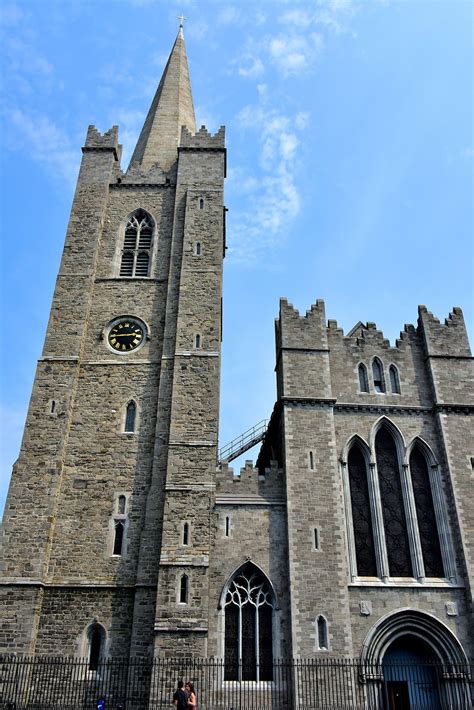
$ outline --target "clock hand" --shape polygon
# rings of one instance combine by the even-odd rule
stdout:
[[[133,333],[118,333],[116,334],[112,334],[112,337],[121,337],[119,338],[128,337],[141,337],[141,334]]]

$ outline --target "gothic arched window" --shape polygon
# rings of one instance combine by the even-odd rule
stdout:
[[[127,405],[126,409],[125,420],[125,425],[124,430],[128,433],[133,433],[135,430],[136,408],[136,404],[135,401],[131,400]]]
[[[124,241],[121,259],[120,276],[137,277],[145,277],[149,276],[149,270],[154,228],[152,218],[144,210],[140,209],[134,212],[129,218],[125,228]]]
[[[367,474],[367,465],[363,454],[358,445],[353,445],[348,456],[348,466],[351,504],[357,571],[357,576],[377,576],[377,571],[370,502]]]
[[[392,435],[386,427],[381,427],[377,433],[375,439],[375,449],[382,507],[382,511],[390,577],[409,577],[413,576],[405,510],[396,445]]]
[[[97,671],[100,659],[104,656],[105,646],[105,630],[100,624],[94,623],[89,627],[87,636],[89,651],[89,670]]]
[[[383,366],[381,362],[378,358],[374,358],[372,365],[373,378],[374,384],[374,389],[376,393],[381,393],[385,392],[385,387],[383,373]]]
[[[369,392],[368,378],[367,374],[367,370],[366,366],[361,362],[358,367],[359,384],[359,388],[361,392]]]
[[[426,459],[419,446],[415,446],[411,454],[409,462],[420,538],[425,573],[426,577],[444,577],[444,571],[439,537],[428,469]]]
[[[392,393],[400,394],[400,384],[398,371],[395,365],[391,365],[389,369],[389,373],[391,389]]]
[[[239,569],[230,582],[224,601],[225,613],[225,680],[273,680],[273,614],[275,602],[270,584],[264,575],[256,566],[249,562]]]

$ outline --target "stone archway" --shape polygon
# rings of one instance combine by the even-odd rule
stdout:
[[[467,710],[471,707],[468,680],[469,664],[461,644],[448,627],[432,615],[414,609],[402,609],[382,617],[374,626],[366,637],[361,654],[362,676],[367,685],[367,704],[369,709],[400,710],[434,710],[453,706],[459,710]]]

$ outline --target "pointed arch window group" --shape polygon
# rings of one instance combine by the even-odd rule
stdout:
[[[356,436],[349,447],[347,462],[343,462],[348,520],[348,536],[352,579],[363,577],[377,577],[386,582],[391,578],[414,578],[421,582],[428,578],[456,580],[448,522],[439,469],[431,452],[422,440],[415,440],[407,453],[394,425],[387,421],[378,427],[373,440],[372,450]]]
[[[131,277],[148,277],[150,273],[151,256],[153,244],[154,230],[154,222],[151,216],[142,209],[138,209],[129,216],[125,229],[120,268],[120,276]]]
[[[371,367],[372,371],[372,375],[373,389],[375,393],[383,393],[387,392],[387,388],[386,383],[383,362],[376,356],[372,361]],[[368,370],[366,364],[362,362],[358,366],[358,376],[359,392],[370,393]],[[400,381],[398,369],[393,363],[389,367],[389,372],[390,390],[392,394],[401,394]]]

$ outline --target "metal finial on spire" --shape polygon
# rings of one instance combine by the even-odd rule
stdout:
[[[181,14],[178,18],[180,22],[179,27],[180,29],[184,27],[183,26],[184,20],[188,19],[182,15]]]

